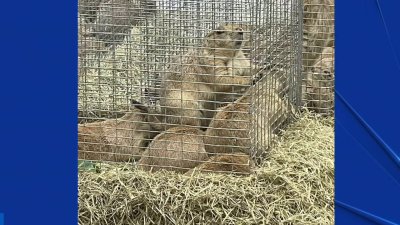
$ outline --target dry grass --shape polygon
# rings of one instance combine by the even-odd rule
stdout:
[[[242,177],[224,174],[197,174],[193,176],[183,175],[171,172],[158,172],[150,174],[127,164],[102,164],[94,170],[81,170],[79,174],[79,224],[303,224],[333,224],[334,216],[334,138],[333,117],[323,118],[309,113],[305,113],[285,131],[271,151],[263,166],[257,169],[253,175]]]

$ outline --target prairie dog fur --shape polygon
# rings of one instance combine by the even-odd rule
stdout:
[[[206,151],[211,154],[231,154],[244,153],[251,156],[260,156],[264,154],[265,150],[269,147],[273,134],[289,116],[289,107],[285,101],[279,96],[275,87],[270,88],[268,83],[271,82],[271,79],[262,79],[257,85],[262,86],[259,90],[259,86],[253,86],[240,98],[234,102],[218,109],[217,113],[211,122],[209,127],[206,131],[205,140]],[[255,139],[261,149],[256,149],[257,152],[250,152],[251,139]],[[254,108],[251,108],[250,102],[254,102]]]
[[[80,159],[123,162],[130,161],[133,159],[137,160],[145,149],[148,143],[157,133],[152,126],[153,120],[147,115],[147,111],[139,107],[133,107],[132,111],[128,112],[120,118],[116,119],[108,119],[104,121],[78,125],[78,154]]]
[[[315,64],[322,52],[325,47],[332,47],[334,44],[334,0],[304,0],[303,33],[303,65],[308,69]]]
[[[306,81],[303,85],[303,91],[304,95],[303,99],[306,99],[309,107],[318,113],[330,115],[333,111],[334,105],[334,81],[335,77],[334,64],[334,48],[330,47],[326,47],[321,54],[322,58],[315,63],[307,74]]]
[[[161,109],[166,116],[165,119],[167,124],[178,125],[207,126],[209,121],[205,118],[213,117],[206,110],[213,110],[213,104],[207,104],[218,99],[218,95],[228,93],[235,87],[243,87],[251,84],[250,61],[245,56],[241,49],[243,40],[243,29],[236,26],[228,26],[220,25],[217,29],[209,33],[205,38],[202,48],[190,51],[180,60],[170,68],[170,72],[162,79],[160,94],[160,103]]]
[[[138,163],[138,167],[146,171],[151,171],[153,172],[162,170],[166,170],[178,172],[186,172],[190,169],[207,160],[208,156],[205,150],[203,139],[204,134],[201,130],[194,128],[182,127],[174,127],[157,135],[147,148]]]
[[[103,42],[108,47],[114,47],[122,42],[126,36],[128,36],[133,26],[140,24],[144,19],[156,13],[156,2],[152,0],[101,0],[99,4],[95,7],[97,8],[92,26],[92,35],[98,40]]]

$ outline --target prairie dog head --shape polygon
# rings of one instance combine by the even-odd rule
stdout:
[[[221,25],[216,28],[216,29],[209,33],[206,37],[205,43],[205,47],[207,47],[216,50],[220,49],[221,50],[239,50],[242,46],[244,39],[244,29],[237,25]]]
[[[311,77],[311,79],[316,80],[329,81],[333,81],[334,77],[334,49],[331,47],[325,47],[322,53],[320,60],[319,60],[315,63],[311,69],[311,73],[313,77]]]
[[[150,132],[151,129],[150,136],[150,138],[154,138],[159,132],[165,130],[165,128],[161,125],[161,121],[159,119],[155,114],[157,114],[157,112],[153,110],[149,109],[149,107],[135,100],[131,99],[131,106],[133,110],[134,111],[138,112],[143,118],[142,120],[146,122],[141,125],[143,126],[147,126]]]
[[[115,119],[107,119],[103,121],[83,124],[78,124],[78,153],[80,159],[93,160],[107,161],[126,162],[139,159],[141,154],[145,149],[154,133],[147,121],[145,112],[139,108],[135,107],[125,113],[122,117]]]

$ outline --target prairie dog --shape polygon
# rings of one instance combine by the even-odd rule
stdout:
[[[334,104],[334,80],[335,76],[334,65],[334,48],[328,47],[323,50],[321,59],[315,63],[307,74],[306,81],[303,87],[303,92],[304,98],[308,102],[308,106],[315,111],[322,114],[330,114],[333,112]]]
[[[253,169],[255,165],[248,155],[244,154],[235,154],[231,155],[227,154],[217,155],[213,156],[207,161],[201,164],[195,168],[188,171],[185,175],[190,175],[193,173],[198,172],[207,173],[214,172],[218,173],[231,172],[238,175],[247,175],[251,174]]]
[[[243,29],[235,26],[228,26],[220,25],[217,29],[209,33],[205,38],[202,48],[190,51],[180,60],[174,65],[170,67],[170,71],[162,80],[160,94],[160,103],[161,109],[166,116],[165,119],[167,124],[178,125],[205,126],[210,122],[207,118],[213,116],[205,110],[213,110],[213,104],[207,104],[217,100],[219,94],[229,93],[235,87],[241,87],[251,84],[250,62],[245,56],[241,49],[243,40]]]
[[[174,127],[156,136],[147,148],[138,163],[138,167],[144,170],[153,172],[162,170],[166,170],[178,172],[185,172],[203,162],[207,160],[208,156],[204,147],[203,137],[204,133],[200,130],[195,128],[181,127]]]
[[[148,17],[156,12],[156,3],[152,0],[102,0],[97,7],[98,8],[92,29],[93,31],[92,35],[97,39],[104,42],[107,47],[111,46],[113,47],[122,42],[129,33],[133,26],[137,25],[147,17]]]
[[[218,109],[217,113],[211,122],[205,134],[205,141],[206,151],[211,154],[231,154],[244,153],[251,156],[261,156],[269,146],[274,133],[289,116],[289,106],[277,93],[276,87],[270,85],[271,79],[262,79],[256,86],[252,86],[243,96],[234,102]],[[258,146],[256,146],[256,152],[250,152],[250,147],[252,143],[253,138]],[[253,102],[253,107],[249,104]]]
[[[137,160],[145,149],[149,141],[157,134],[152,127],[151,123],[155,123],[147,115],[147,111],[139,107],[134,107],[132,111],[128,112],[120,118],[116,119],[108,119],[104,121],[78,125],[78,153],[80,159],[123,162],[130,161],[133,159]]]
[[[306,70],[310,69],[312,65],[314,65],[325,47],[333,47],[334,41],[334,0],[304,0],[303,27],[303,64]]]

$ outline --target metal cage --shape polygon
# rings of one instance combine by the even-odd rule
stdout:
[[[185,172],[194,170],[241,173],[249,172],[253,166],[261,161],[276,136],[297,109],[305,102],[304,59],[304,49],[302,45],[303,25],[303,2],[299,0],[228,0],[224,1],[208,0],[79,0],[79,158],[100,161],[133,161],[140,168],[154,171],[162,169]]]

